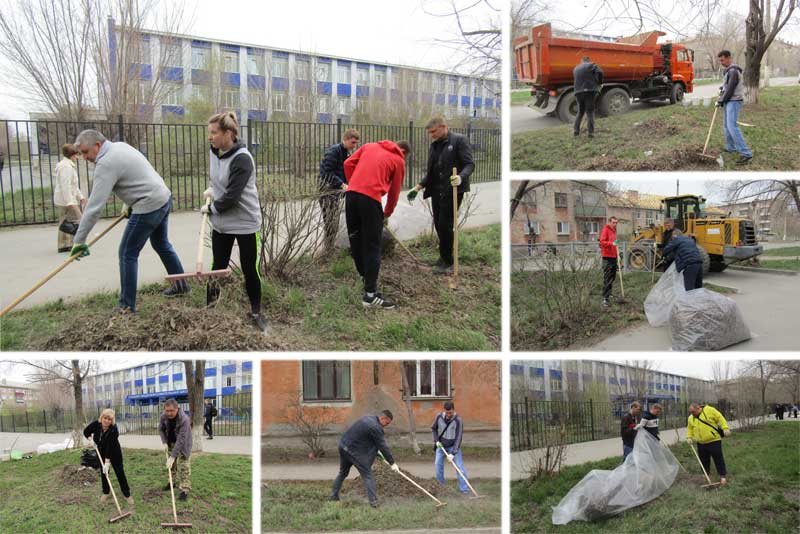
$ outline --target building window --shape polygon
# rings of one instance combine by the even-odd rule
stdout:
[[[265,76],[265,68],[264,59],[263,55],[258,55],[254,53],[248,53],[247,62],[248,60],[248,74],[253,75]]]
[[[357,85],[362,86],[369,86],[370,82],[369,67],[357,67]]]
[[[344,97],[346,98],[341,98],[337,100],[337,104],[338,108],[337,110],[339,115],[346,115],[352,112],[352,105],[351,101],[349,97]]]
[[[171,43],[163,40],[161,44],[162,48],[162,64],[166,67],[182,67],[182,47],[180,43]]]
[[[458,79],[453,78],[449,79],[448,84],[449,88],[448,93],[452,95],[457,95],[458,93],[458,87],[457,80]]]
[[[200,70],[208,69],[209,63],[210,53],[210,49],[206,48],[192,47],[192,68],[195,69],[202,69]]]
[[[136,85],[136,103],[143,104],[148,101],[150,93],[151,87],[149,81],[138,81]]]
[[[569,223],[570,222],[557,222],[557,234],[560,235],[568,235],[570,234]]]
[[[227,88],[223,90],[223,107],[229,109],[238,109],[240,105],[240,92],[238,87],[236,88]]]
[[[311,63],[310,59],[305,59],[295,58],[295,70],[296,76],[294,77],[298,80],[311,80]]]
[[[319,95],[317,98],[317,107],[319,113],[330,113],[330,99],[328,95]]]
[[[229,375],[225,377],[224,376],[225,386],[223,387],[231,387],[235,386],[235,375]]]
[[[470,94],[469,92],[470,86],[469,82],[465,80],[465,81],[461,88],[461,96],[469,96]]]
[[[433,79],[432,75],[426,74],[428,75],[423,75],[422,91],[425,92],[429,93],[433,91]]]
[[[266,97],[265,93],[260,91],[248,93],[249,108],[253,110],[266,110]]]
[[[349,64],[337,64],[337,82],[343,84],[351,84],[351,68]]]
[[[276,91],[272,93],[272,103],[273,111],[278,112],[283,112],[288,111],[287,93],[283,92],[278,92]]]
[[[252,373],[243,373],[242,376],[242,380],[241,384],[244,385],[251,385],[252,383]]]
[[[398,71],[394,70],[392,71],[391,80],[391,89],[395,90],[399,89],[400,83],[400,76]]]
[[[198,100],[207,101],[211,99],[210,94],[210,88],[205,86],[192,85],[192,100]]]
[[[368,102],[369,102],[368,98],[357,98],[356,105],[356,112],[364,114],[368,112]]]
[[[331,63],[326,63],[318,62],[316,65],[316,80],[320,82],[331,82]]]
[[[182,379],[178,380],[173,380],[172,390],[176,390],[185,389],[185,381]]]
[[[416,73],[408,72],[405,78],[404,88],[407,92],[411,92],[415,90],[417,85]]]
[[[216,389],[216,377],[214,376],[207,376],[209,377],[205,377],[204,384],[204,389]]]
[[[444,93],[445,91],[445,84],[446,86],[445,77],[443,76],[437,76],[436,79],[436,92],[439,93]]]
[[[446,360],[419,360],[404,362],[404,369],[412,397],[447,397],[451,396],[450,380],[450,362]]]
[[[382,71],[376,70],[374,74],[374,86],[378,88],[386,88],[386,72]]]
[[[555,193],[555,208],[568,208],[567,193]]]
[[[350,400],[351,396],[350,367],[350,361],[339,361],[328,360],[324,361],[302,361],[303,400],[310,401],[337,400],[341,401]]]
[[[525,234],[530,235],[539,235],[540,231],[539,222],[537,221],[526,221],[524,225]]]
[[[145,64],[151,64],[151,54],[150,39],[141,39],[136,43],[134,44],[135,48],[134,53],[134,63]]]
[[[582,223],[583,233],[588,234],[599,234],[599,222],[586,222]]]
[[[183,89],[182,85],[178,84],[169,83],[165,83],[165,96],[164,101],[166,105],[171,106],[183,106]]]
[[[562,379],[559,377],[551,375],[550,380],[550,385],[551,391],[561,391],[562,389]]]
[[[235,52],[226,50],[222,52],[223,72],[234,73],[239,73],[239,57],[238,52]]]
[[[272,57],[272,76],[279,78],[288,78],[288,58],[280,57]]]
[[[297,95],[295,98],[295,108],[297,112],[305,113],[310,111],[310,101],[308,95]]]

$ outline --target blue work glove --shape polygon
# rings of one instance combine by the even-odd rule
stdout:
[[[84,244],[80,244],[73,246],[70,252],[70,256],[75,256],[73,255],[79,254],[75,259],[75,261],[79,261],[81,257],[82,258],[90,255],[89,249],[88,245]]]

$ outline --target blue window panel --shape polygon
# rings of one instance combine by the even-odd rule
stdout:
[[[551,378],[560,378],[563,376],[562,375],[561,371],[551,369],[549,372]]]
[[[152,80],[152,65],[132,63],[129,72],[132,78],[137,78],[143,80]]]
[[[462,96],[461,99],[461,106],[466,108],[470,107],[470,97],[466,96]]]
[[[131,384],[131,382],[129,381],[125,381],[123,384],[124,388],[126,389],[130,388]]]
[[[222,373],[223,375],[230,374],[234,374],[236,371],[236,364],[231,364],[229,365],[224,365],[222,368]]]
[[[357,62],[357,67],[360,68],[367,68],[367,70],[370,66],[370,64],[369,63],[365,63]]]
[[[252,385],[248,384],[247,385],[243,384],[241,388],[242,391],[252,391]]]
[[[671,391],[675,391],[675,385],[670,385],[670,389]]]
[[[399,90],[395,89],[392,89],[391,92],[391,99],[394,100],[398,100],[400,96],[400,94]]]
[[[155,382],[155,377],[148,377],[146,380],[146,384],[149,385],[153,385],[157,382]]]
[[[263,56],[264,54],[264,50],[259,48],[247,47],[246,49],[248,54],[259,56]]]
[[[191,78],[193,84],[209,84],[211,81],[211,74],[209,71],[200,69],[192,69],[192,74]]]
[[[343,60],[341,60],[341,59],[337,61],[338,65],[345,66],[349,66],[353,63],[351,61]]]
[[[217,375],[217,371],[216,368],[205,368],[205,371],[204,376],[206,377],[215,376]]]
[[[158,380],[159,384],[164,383],[168,383],[169,381],[169,376],[167,375],[162,375],[158,377]]]
[[[267,121],[267,112],[260,110],[248,110],[248,121]]]
[[[613,377],[609,377],[609,383],[612,384],[617,384],[617,379]]]
[[[377,71],[387,71],[387,66],[381,65],[374,65],[374,69]]]
[[[236,45],[221,43],[220,44],[220,49],[223,50],[235,52],[239,52],[240,46]]]
[[[493,99],[491,98],[486,98],[484,101],[484,106],[488,108],[494,107],[493,106]]]
[[[286,58],[290,57],[288,52],[278,51],[273,51],[272,53],[272,57],[281,58]]]
[[[234,387],[224,387],[221,389],[222,395],[231,395],[236,393],[236,388]]]
[[[309,61],[312,59],[310,55],[302,54],[295,53],[295,59],[298,60],[305,60]]]
[[[622,378],[624,379],[620,379],[619,382],[622,385],[626,385],[626,379]]]
[[[311,90],[311,81],[309,80],[295,80],[295,88],[297,91],[304,92],[310,92]]]
[[[482,98],[480,97],[474,97],[473,100],[473,106],[476,107],[481,107],[482,103]]]
[[[273,90],[284,91],[289,91],[289,79],[287,78],[273,77],[271,86]]]
[[[230,73],[224,72],[220,74],[220,83],[223,85],[236,87],[240,86],[240,73]]]
[[[317,60],[317,62],[322,63],[328,63],[328,64],[332,63],[332,62],[331,58],[322,57],[318,57]]]
[[[374,91],[374,96],[377,98],[381,99],[385,99],[387,93],[385,88],[375,88]]]
[[[243,361],[242,364],[242,370],[244,371],[248,371],[252,370],[253,362],[251,361]]]
[[[415,92],[410,92],[406,94],[408,95],[407,96],[406,100],[409,104],[410,103],[416,102],[417,98],[417,93]]]
[[[136,387],[140,387],[143,386],[143,380],[141,379],[136,379],[134,382],[134,386]]]
[[[217,391],[216,388],[212,388],[214,389],[205,389],[204,392],[204,396],[207,397],[214,397],[217,395]]]
[[[164,67],[161,74],[162,80],[166,81],[177,82],[183,82],[183,68],[179,67]]]
[[[680,385],[676,385],[676,390],[679,391],[680,391]]]
[[[436,104],[439,105],[444,105],[446,101],[446,96],[443,94],[437,94],[435,98],[436,100]]]
[[[359,97],[368,97],[370,93],[370,91],[369,87],[365,86],[357,86],[356,89],[356,96]]]
[[[427,104],[432,104],[433,100],[433,95],[429,93],[423,93],[422,98],[423,102]]]
[[[170,114],[179,116],[183,116],[185,112],[183,106],[176,106],[162,105],[161,109],[163,114]]]
[[[211,42],[209,42],[198,40],[192,40],[191,46],[193,47],[206,48],[211,48],[212,46]]]
[[[511,365],[510,368],[510,374],[515,375],[523,375],[524,373],[524,367],[521,365]]]
[[[544,376],[544,368],[536,368],[535,371],[535,375],[538,376]]]
[[[456,95],[449,95],[448,98],[448,105],[453,106],[457,106],[458,102],[458,96]]]
[[[332,92],[332,82],[323,82],[317,81],[317,90],[318,94],[325,95],[330,95]]]
[[[251,89],[262,89],[262,90],[266,88],[266,80],[265,76],[247,74],[247,87]]]
[[[352,88],[350,84],[347,84],[337,83],[337,95],[344,96],[350,96],[351,94],[351,90]]]
[[[113,387],[114,390],[117,391],[122,389],[122,385],[118,383],[115,383]]]
[[[177,381],[181,381],[183,378],[183,374],[181,373],[176,373],[172,375],[173,381],[173,382]]]
[[[332,121],[332,115],[329,113],[319,113],[318,112],[317,117],[318,122],[323,123],[331,123]]]
[[[111,385],[105,385],[104,388],[105,391],[111,391],[112,388]]]
[[[501,107],[501,101],[502,100],[498,99],[496,101],[496,106],[494,107],[499,108]]]

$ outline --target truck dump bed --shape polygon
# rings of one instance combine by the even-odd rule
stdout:
[[[591,61],[603,68],[605,82],[624,82],[643,79],[652,74],[660,72],[663,63],[657,39],[665,33],[655,31],[619,39],[615,42],[606,42],[553,36],[550,23],[532,27],[530,37],[519,38],[514,41],[516,72],[519,81],[541,87],[556,87],[573,84],[573,68],[579,64],[584,56],[589,56]]]

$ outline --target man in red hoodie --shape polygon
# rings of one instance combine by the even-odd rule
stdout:
[[[618,248],[617,234],[616,230],[618,221],[617,217],[612,216],[607,224],[602,230],[600,236],[600,245],[603,267],[604,278],[603,283],[603,306],[608,307],[613,284],[618,270]]]
[[[344,161],[344,167],[348,188],[345,197],[345,213],[351,252],[357,270],[364,282],[364,294],[362,301],[363,307],[390,309],[395,307],[394,303],[384,297],[376,290],[381,260],[381,242],[384,219],[390,217],[394,210],[402,187],[405,169],[405,159],[411,150],[408,141],[383,141],[365,144]],[[382,197],[387,196],[386,208],[382,208]]]

